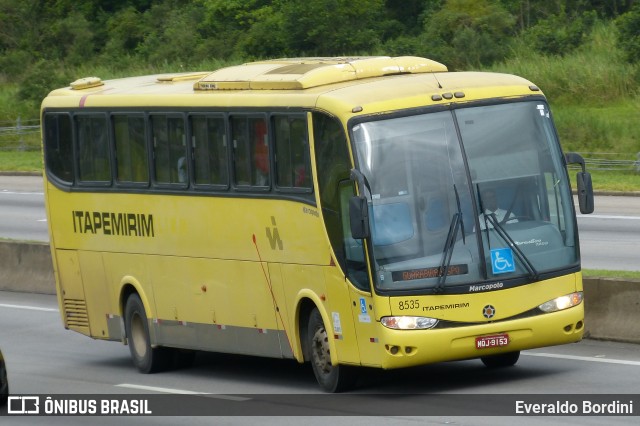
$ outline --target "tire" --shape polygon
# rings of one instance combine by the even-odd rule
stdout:
[[[161,347],[153,348],[150,342],[149,328],[148,321],[144,307],[140,298],[137,294],[131,294],[127,300],[125,311],[125,327],[132,359],[134,364],[139,371],[146,374],[153,373],[165,370],[169,367],[172,359],[170,350]]]
[[[342,365],[332,365],[331,362],[328,335],[320,313],[317,308],[314,308],[310,315],[308,324],[307,343],[309,358],[315,376],[320,387],[326,392],[335,393],[347,390],[354,386],[357,376],[355,369],[356,368]]]
[[[503,354],[494,355],[485,357],[481,357],[481,360],[487,368],[501,368],[510,367],[516,364],[518,360],[520,355],[520,351],[516,351]]]
[[[6,366],[1,351],[0,353],[0,407],[7,405],[8,400],[9,390],[8,380]]]

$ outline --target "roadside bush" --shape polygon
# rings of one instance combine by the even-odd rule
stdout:
[[[587,12],[580,16],[571,16],[564,14],[552,16],[539,22],[524,33],[524,36],[527,41],[537,52],[549,55],[555,55],[562,56],[573,51],[584,42],[591,30],[596,20],[596,16],[595,12]]]
[[[18,98],[27,103],[31,112],[31,117],[38,117],[39,106],[45,96],[52,90],[56,88],[67,86],[72,79],[60,72],[55,64],[45,60],[41,60],[30,67],[25,73],[19,87],[17,94]]]
[[[621,49],[624,53],[626,60],[632,63],[640,62],[640,3],[636,3],[632,10],[622,15],[615,21],[618,31],[618,42]]]

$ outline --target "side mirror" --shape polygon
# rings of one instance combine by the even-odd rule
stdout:
[[[370,235],[369,211],[367,199],[363,196],[352,196],[349,201],[349,215],[352,238],[357,239],[361,239],[368,238]]]
[[[589,214],[594,212],[594,197],[592,183],[592,179],[590,173],[586,172],[585,161],[582,156],[576,153],[565,153],[565,160],[566,164],[579,164],[582,171],[577,173],[576,177],[577,187],[577,192],[580,212],[583,214]]]
[[[586,172],[578,172],[576,176],[577,186],[577,193],[579,205],[580,212],[583,214],[589,214],[593,213],[594,209],[594,197],[592,185],[592,181],[590,173]]]

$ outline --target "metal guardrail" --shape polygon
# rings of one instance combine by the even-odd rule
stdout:
[[[37,133],[41,130],[39,125],[30,125],[32,126],[12,127],[0,127],[0,137],[7,135],[21,135],[31,133]]]
[[[19,116],[15,122],[7,122],[9,121],[0,122],[0,150],[5,151],[14,151],[39,150],[39,137],[35,139],[33,135],[40,133],[40,125],[39,120],[22,120]],[[38,141],[37,143],[34,143],[34,139]]]
[[[39,132],[40,130],[40,124],[39,120],[35,119],[31,120],[23,120],[19,117],[15,122],[10,122],[6,121],[2,122],[0,120],[0,136],[11,135],[18,135]],[[7,124],[10,126],[3,126]]]
[[[629,159],[630,155],[629,153],[617,153],[595,152],[577,152],[584,158],[586,169],[589,170],[616,171],[629,171],[640,172],[640,151],[636,155],[636,160]],[[576,167],[570,166],[571,170]]]

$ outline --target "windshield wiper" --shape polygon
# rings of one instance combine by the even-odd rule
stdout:
[[[442,292],[445,284],[453,252],[457,238],[458,230],[461,228],[462,232],[463,243],[466,243],[464,229],[463,215],[461,210],[459,197],[456,185],[454,185],[454,191],[456,196],[457,212],[453,215],[449,230],[443,251],[443,254],[439,269],[439,277],[437,285],[435,289],[436,293]]]
[[[515,253],[527,270],[531,279],[537,280],[539,275],[535,268],[526,256],[511,237],[504,229],[497,219],[494,214],[488,214],[483,211],[483,214],[485,218],[485,221],[487,221],[491,224],[498,234],[510,247]],[[486,226],[487,235],[490,227]]]

